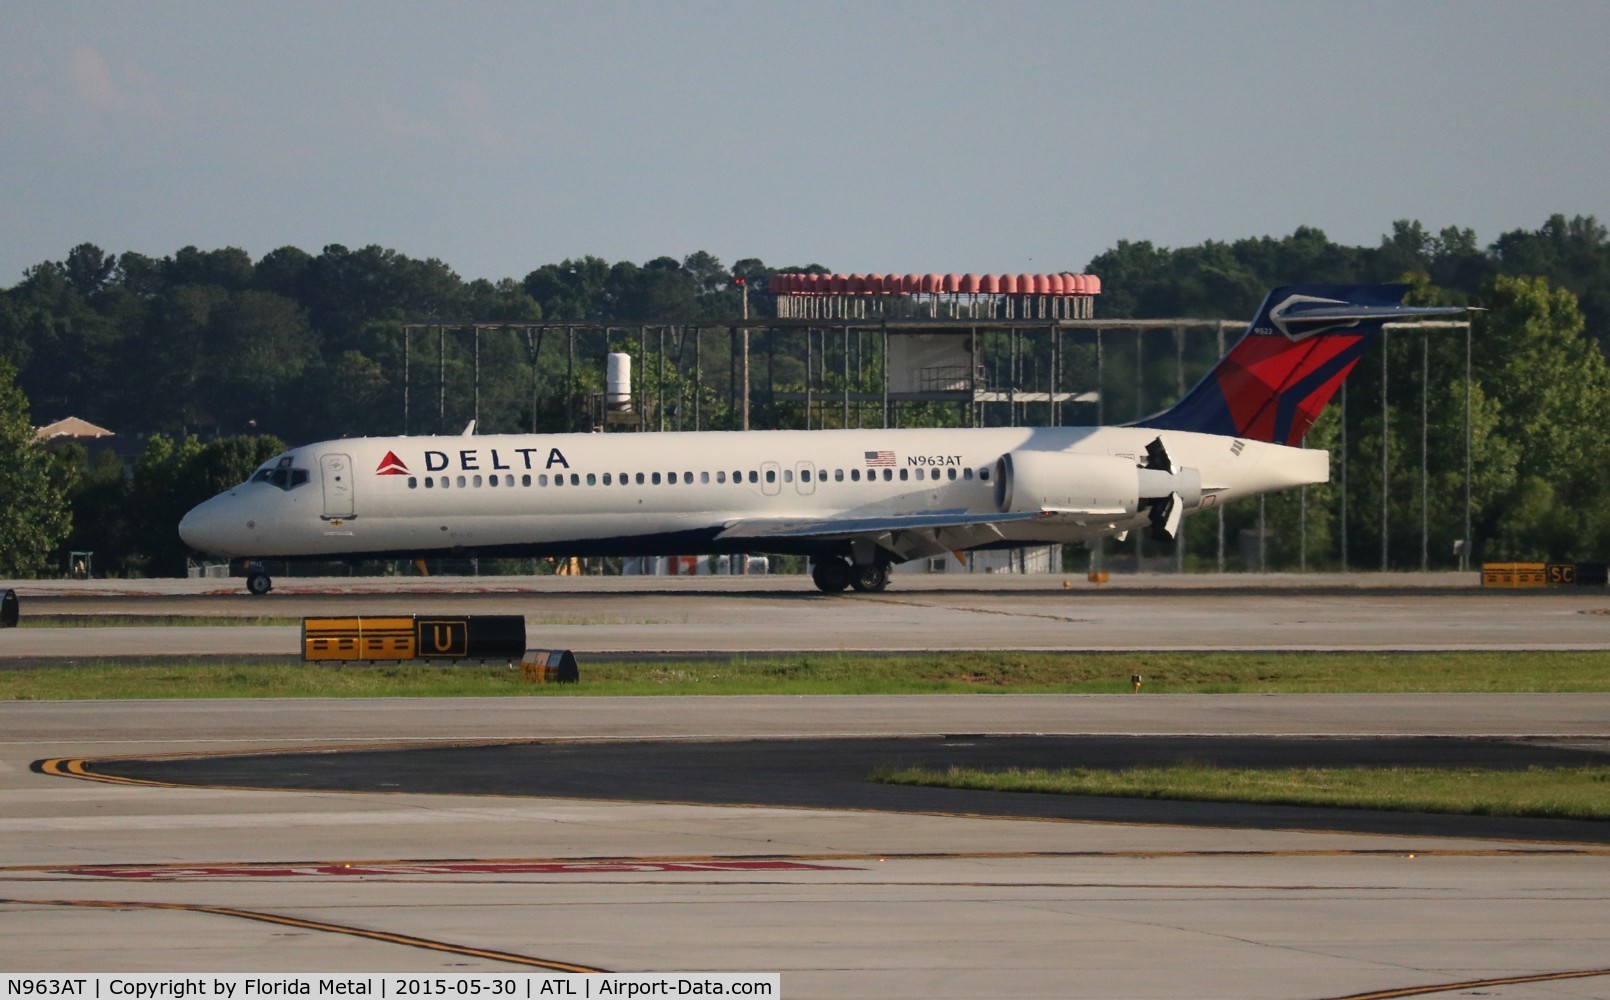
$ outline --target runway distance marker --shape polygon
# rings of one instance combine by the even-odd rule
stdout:
[[[516,661],[525,650],[526,627],[524,615],[396,615],[386,616],[305,617],[302,621],[302,660],[307,661],[402,661],[419,659]]]

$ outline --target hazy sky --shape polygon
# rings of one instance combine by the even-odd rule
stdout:
[[[588,3],[77,2],[5,0],[0,31],[0,288],[82,242],[162,257],[185,245],[242,247],[256,258],[278,246],[382,245],[416,257],[440,257],[465,278],[521,277],[536,266],[583,254],[636,261],[708,250],[726,263],[755,256],[774,266],[817,262],[841,271],[1076,271],[1121,238],[1174,246],[1320,227],[1335,241],[1374,245],[1396,218],[1473,228],[1483,243],[1556,213],[1610,215],[1610,2],[1245,3],[898,2]]]

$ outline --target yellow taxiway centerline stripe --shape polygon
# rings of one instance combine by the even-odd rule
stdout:
[[[1480,989],[1508,985],[1526,984],[1606,976],[1610,976],[1610,968],[1604,969],[1580,970],[1466,981],[1442,984],[1372,991],[1331,998],[1326,1000],[1392,1000],[1396,998],[1423,996],[1454,991]]]
[[[200,868],[305,868],[343,866],[363,868],[475,865],[691,864],[740,862],[849,863],[858,862],[976,860],[1108,860],[1208,858],[1228,860],[1278,858],[1516,858],[1595,857],[1610,856],[1610,847],[1541,845],[1536,847],[1490,848],[1400,848],[1232,849],[1133,849],[1049,851],[872,852],[835,853],[827,852],[705,855],[573,856],[470,858],[339,859],[256,861],[224,860],[103,864],[58,864],[0,865],[0,872],[56,872],[89,875],[135,869],[144,871],[185,870]]]
[[[305,919],[264,912],[198,904],[101,900],[39,900],[0,898],[0,905],[21,905],[77,907],[111,909],[153,909],[183,911],[233,917],[302,929],[341,934],[389,943],[525,966],[572,973],[597,973],[609,970],[460,945],[412,936]]]

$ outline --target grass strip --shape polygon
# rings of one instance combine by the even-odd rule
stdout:
[[[1384,768],[1222,769],[1207,765],[1183,764],[1178,766],[1114,771],[1083,769],[984,771],[954,768],[945,771],[913,768],[876,770],[871,779],[883,783],[1012,792],[1331,807],[1494,816],[1610,820],[1610,767],[1570,768],[1532,768],[1510,771],[1472,769]]]
[[[17,622],[20,628],[188,627],[301,626],[305,618],[295,616],[229,615],[121,614],[63,614],[39,614],[24,616]],[[548,626],[649,625],[667,624],[663,620],[585,615],[560,615],[556,616],[526,616],[527,624],[532,627]]]
[[[98,628],[121,627],[216,627],[301,625],[302,618],[285,616],[196,616],[161,614],[44,614],[21,617],[18,628]]]
[[[581,682],[577,684],[534,684],[522,680],[519,670],[503,665],[439,665],[426,662],[337,664],[284,661],[152,661],[143,657],[0,670],[0,701],[236,697],[454,697],[455,696],[1013,693],[1010,694],[1123,694],[1140,699],[1152,694],[1274,693],[1610,692],[1610,651],[1536,653],[1017,653],[1016,651],[890,656],[830,653],[679,661],[645,657],[642,660],[579,657]],[[1131,694],[1130,676],[1143,675],[1142,695]]]

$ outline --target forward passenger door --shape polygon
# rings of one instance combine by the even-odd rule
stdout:
[[[355,517],[354,482],[350,456],[339,453],[328,453],[320,456],[324,505],[323,520],[344,520]]]

